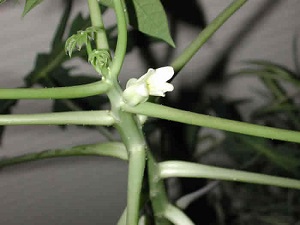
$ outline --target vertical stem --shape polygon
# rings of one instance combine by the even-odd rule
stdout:
[[[112,62],[109,79],[113,86],[111,90],[107,94],[110,100],[113,116],[116,120],[115,126],[119,132],[128,152],[129,165],[128,172],[127,210],[126,223],[128,225],[138,225],[140,202],[140,198],[145,165],[145,157],[146,143],[142,131],[141,126],[132,114],[125,112],[121,109],[122,99],[122,91],[117,79],[121,69],[126,52],[127,38],[127,30],[125,16],[121,0],[114,0],[114,4],[117,17],[118,29],[118,40],[114,58]],[[89,0],[89,7],[93,26],[99,26],[104,28],[99,7],[97,0]],[[98,35],[96,40],[98,48],[106,48],[108,47],[104,29],[103,32]]]
[[[127,45],[127,27],[124,9],[125,6],[123,5],[122,0],[112,0],[114,1],[114,5],[117,18],[118,33],[117,46],[116,44],[115,55],[113,61],[113,66],[112,64],[111,71],[112,74],[116,79],[119,74],[125,57]]]
[[[147,146],[142,132],[141,126],[132,114],[125,112],[121,109],[122,99],[121,95],[122,93],[119,85],[116,80],[114,83],[114,88],[108,92],[108,96],[111,102],[112,106],[112,111],[113,115],[117,122],[116,122],[115,126],[119,132],[128,152],[129,165],[128,172],[128,179],[127,202],[127,225],[138,225],[140,202],[140,198],[145,165],[146,151]]]
[[[101,12],[98,1],[96,0],[88,0],[88,2],[90,14],[92,26],[100,27],[101,29],[98,33],[97,31],[96,40],[97,49],[105,49],[109,50],[109,47],[105,30],[104,24],[102,18]]]
[[[164,225],[170,225],[170,222],[165,217],[165,213],[169,204],[166,191],[165,188],[164,182],[160,177],[160,172],[158,164],[155,160],[150,151],[147,155],[148,160],[147,163],[149,182],[149,196],[153,210],[155,224]]]

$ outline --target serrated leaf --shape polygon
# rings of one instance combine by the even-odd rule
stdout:
[[[175,45],[170,34],[168,24],[167,17],[164,9],[160,1],[161,0],[127,0],[126,3],[129,19],[129,23],[135,28],[144,33],[153,37],[163,40],[175,48]]]
[[[22,15],[23,17],[31,10],[43,1],[44,0],[26,0],[26,1]]]

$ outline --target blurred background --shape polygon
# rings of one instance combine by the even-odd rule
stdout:
[[[82,224],[115,224],[126,204],[126,163],[110,158],[86,157],[38,161],[2,169],[0,173],[0,224],[10,225],[29,224],[57,225]],[[296,70],[294,53],[298,42],[300,22],[299,18],[300,2],[296,0],[251,0],[228,21],[195,56],[174,80],[175,92],[170,94],[167,99],[171,105],[187,90],[194,90],[203,87],[211,100],[217,103],[219,97],[233,101],[243,99],[251,99],[237,109],[249,121],[251,109],[264,105],[265,100],[259,93],[266,88],[255,76],[244,76],[224,82],[225,77],[243,68],[247,60],[264,60],[283,65],[291,70]],[[56,0],[50,1],[46,0],[23,18],[21,16],[25,0],[17,2],[10,0],[0,6],[0,41],[1,45],[0,58],[0,88],[12,88],[24,85],[23,77],[33,70],[37,53],[49,52],[51,41],[64,10],[64,1]],[[181,52],[215,16],[230,4],[231,0],[187,0],[186,7],[179,1],[161,0],[167,10],[177,49],[171,49],[163,43],[155,43],[146,50],[134,46],[126,58],[120,79],[122,85],[131,77],[138,77],[145,73],[149,67],[163,66]],[[53,148],[60,148],[98,142],[105,139],[94,130],[71,126],[64,130],[55,126],[18,126],[6,128],[2,138],[0,157],[6,157]],[[24,100],[17,103],[11,113],[39,113],[50,112],[52,107],[51,101]],[[70,67],[76,66],[75,74],[88,73],[96,76],[96,73],[78,58],[65,64]],[[70,22],[80,11],[84,17],[88,15],[86,0],[75,0],[73,6]],[[107,10],[104,17],[107,25],[114,24],[115,18],[112,10]],[[141,47],[144,40],[140,35],[134,36],[135,44]],[[185,105],[194,104],[193,97],[182,100]],[[145,53],[153,56],[152,60],[140,60]],[[199,84],[208,81],[207,85],[195,87],[195,83]],[[208,157],[207,162],[213,162]]]

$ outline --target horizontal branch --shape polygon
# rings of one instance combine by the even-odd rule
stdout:
[[[24,114],[4,115],[0,115],[0,125],[100,125],[109,126],[113,125],[115,121],[113,117],[110,112],[111,111],[105,110],[97,111],[87,111],[65,112],[52,113],[34,114]]]
[[[93,83],[81,85],[66,87],[41,88],[14,88],[10,89],[8,88],[2,89],[0,87],[0,99],[68,99],[81,98],[101,94],[107,92],[111,86],[109,83],[102,81],[98,81]]]
[[[179,161],[166,161],[159,164],[161,178],[179,177],[194,178],[205,178],[230,181],[251,183],[255,184],[270,185],[286,188],[300,189],[300,180],[293,179],[274,176],[255,173],[242,171],[231,169],[221,168],[194,163]]]
[[[43,152],[25,154],[20,156],[0,159],[0,168],[28,162],[46,159],[53,158],[67,157],[82,156],[109,156],[117,158],[124,160],[127,160],[127,154],[125,146],[121,143],[117,142],[109,142],[105,143],[94,144],[78,146],[72,148],[66,149],[56,149],[41,151]]]
[[[296,131],[287,130],[276,128],[253,124],[215,117],[207,115],[199,114],[174,108],[156,104],[147,102],[133,107],[126,105],[122,106],[124,110],[133,113],[174,121],[193,125],[207,127],[227,131],[260,137],[273,139],[292,142],[300,143],[300,132]]]

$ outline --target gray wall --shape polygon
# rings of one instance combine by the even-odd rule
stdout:
[[[63,225],[76,224],[114,224],[125,205],[126,195],[126,163],[111,159],[103,158],[89,158],[50,160],[22,165],[1,170],[0,193],[0,224],[10,225],[49,224]],[[291,42],[300,25],[299,15],[300,5],[299,0],[250,0],[223,28],[218,31],[182,72],[182,75],[175,80],[175,85],[184,82],[186,86],[192,85],[193,80],[191,74],[206,72],[218,58],[218,54],[229,48],[232,52],[229,67],[229,72],[241,67],[241,61],[248,59],[267,59],[288,66],[293,69]],[[0,75],[1,87],[14,87],[22,85],[22,77],[32,68],[36,52],[47,51],[53,32],[62,12],[62,6],[61,1],[46,1],[23,19],[20,17],[24,0],[19,4],[8,3],[0,6],[0,25],[1,29],[0,38],[1,47],[0,56]],[[65,132],[56,127],[48,126],[20,126],[16,127],[7,127],[0,151],[0,157],[6,157],[44,149],[66,147],[82,144],[98,142],[101,138],[96,132],[74,127],[68,128]],[[228,97],[253,95],[253,89],[261,88],[254,78],[244,78],[236,80],[227,86],[223,87]],[[15,108],[14,113],[41,113],[50,111],[51,105],[49,101],[23,101]],[[130,76],[139,76],[146,71],[136,59],[138,53],[134,50],[126,59],[123,71],[122,82],[126,81]],[[213,17],[232,1],[226,0],[199,0],[205,8],[205,13],[210,21]],[[180,53],[197,34],[194,30],[182,24],[176,52]],[[76,12],[80,10],[86,11],[86,1],[77,1]],[[114,18],[110,13],[106,22],[110,22]]]

